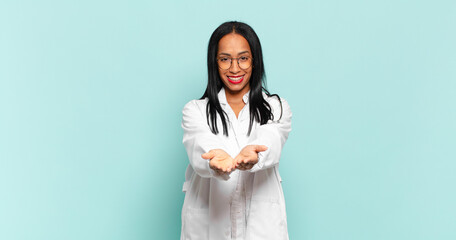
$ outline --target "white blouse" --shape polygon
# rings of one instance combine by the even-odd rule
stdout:
[[[184,131],[183,142],[187,152],[190,163],[187,168],[183,189],[186,193],[182,211],[182,219],[181,240],[213,240],[236,239],[248,240],[259,239],[270,239],[277,240],[288,239],[286,215],[284,197],[278,168],[282,148],[286,141],[291,130],[291,121],[292,115],[288,102],[281,98],[282,109],[277,97],[269,97],[263,92],[264,97],[271,107],[275,118],[262,125],[254,121],[250,136],[247,136],[250,121],[249,102],[249,93],[244,95],[243,100],[246,104],[237,117],[227,102],[224,88],[217,94],[222,108],[227,114],[228,137],[223,134],[223,126],[219,116],[217,118],[217,126],[220,133],[216,135],[211,132],[207,123],[206,110],[208,99],[194,100],[187,103],[183,109],[182,127]],[[258,153],[259,161],[252,169],[244,171],[236,169],[228,175],[220,175],[210,168],[208,160],[202,158],[201,155],[213,149],[222,149],[234,158],[246,145],[266,145],[268,150]]]

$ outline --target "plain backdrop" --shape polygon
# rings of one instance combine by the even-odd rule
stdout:
[[[207,82],[206,57],[209,37],[216,27],[228,20],[244,21],[254,28],[261,40],[269,90],[288,100],[293,112],[293,129],[283,151],[280,167],[286,201],[290,238],[311,240],[456,239],[456,1],[374,0],[320,1],[314,0],[292,1],[39,1],[1,0],[0,5],[0,240],[122,240],[178,239],[180,234],[180,213],[184,197],[181,189],[188,160],[182,143],[181,112],[185,103],[202,95]]]

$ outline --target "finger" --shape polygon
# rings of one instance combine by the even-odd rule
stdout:
[[[205,153],[201,155],[203,159],[212,159],[214,157],[214,153],[212,152],[209,152]]]
[[[234,168],[237,168],[238,167],[240,163],[236,162],[234,162]]]
[[[214,170],[219,174],[222,174],[223,172],[223,170],[217,166]]]
[[[238,154],[234,159],[234,161],[236,164],[240,163],[241,158],[240,157]]]
[[[255,145],[255,151],[258,152],[262,152],[267,150],[268,148],[267,146],[263,145]]]
[[[250,160],[247,158],[246,157],[243,161],[244,164],[248,164],[251,160]]]
[[[231,164],[228,168],[228,172],[234,171],[236,167],[235,167],[234,163],[232,166]]]

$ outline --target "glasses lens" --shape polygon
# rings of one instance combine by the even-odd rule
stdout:
[[[252,58],[248,57],[240,57],[239,60],[239,67],[243,69],[246,69],[250,67],[252,63]]]
[[[225,70],[230,68],[231,64],[231,59],[229,58],[222,57],[224,58],[219,58],[218,61],[217,61],[220,68]]]

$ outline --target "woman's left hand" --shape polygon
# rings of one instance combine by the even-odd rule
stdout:
[[[267,146],[261,145],[247,145],[247,146],[243,148],[240,152],[235,158],[234,160],[237,166],[237,169],[242,170],[248,170],[252,168],[258,161],[258,152],[262,152],[268,150]]]

